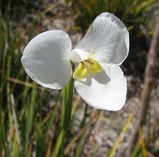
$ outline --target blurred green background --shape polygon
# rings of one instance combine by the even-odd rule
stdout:
[[[157,20],[159,20],[159,0],[64,0],[38,0],[34,1],[30,0],[0,0],[0,157],[59,157],[60,145],[58,142],[60,138],[61,103],[62,91],[53,91],[40,87],[28,78],[22,67],[20,59],[25,46],[31,38],[43,31],[50,29],[62,29],[70,35],[75,45],[78,42],[97,15],[105,11],[113,13],[121,19],[127,27],[130,33],[130,53],[127,59],[122,66],[128,81],[128,96],[127,105],[123,110],[116,113],[99,111],[87,106],[76,94],[74,95],[73,108],[70,127],[66,135],[67,139],[65,143],[65,156],[70,157],[114,157],[112,156],[124,157],[128,144],[128,137],[132,132],[134,123],[137,117],[131,117],[132,112],[137,112],[139,107],[135,102],[139,97],[143,84],[147,53],[149,49],[151,39]],[[159,116],[159,89],[158,78],[159,70],[156,73],[156,87],[153,92],[153,103],[144,129],[140,131],[140,137],[132,152],[132,157],[159,157],[159,128],[158,124]],[[123,134],[123,138],[120,139],[121,134]]]

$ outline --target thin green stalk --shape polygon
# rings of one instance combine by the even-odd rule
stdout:
[[[65,104],[62,105],[65,105],[65,110],[63,111],[64,113],[64,117],[65,115],[64,120],[63,127],[66,131],[69,127],[71,117],[72,107],[73,90],[73,79],[72,77],[68,84],[66,88],[67,88],[67,98]]]
[[[52,157],[57,157],[59,153],[60,147],[61,149],[61,157],[65,157],[64,151],[65,145],[64,146],[65,142],[65,139],[67,131],[68,130],[71,118],[72,106],[73,90],[73,79],[72,77],[70,81],[69,81],[68,85],[66,85],[63,91],[63,99],[62,106],[61,123],[61,131],[58,137],[54,151],[52,155]]]
[[[64,133],[65,132],[61,131],[57,140],[57,142],[53,153],[52,157],[57,157],[58,155],[61,144],[64,134]]]
[[[62,130],[63,134],[62,138],[61,151],[61,157],[64,157],[65,156],[64,151],[64,146],[66,133],[69,127],[71,116],[72,109],[72,105],[73,89],[73,78],[71,78],[71,79],[66,87],[65,86],[63,99],[62,112]]]
[[[24,151],[25,155],[23,156],[27,157],[28,155],[28,150],[30,139],[31,133],[33,126],[34,117],[35,111],[36,93],[37,95],[36,90],[36,88],[33,88],[32,93],[31,101],[28,108],[27,113],[26,123],[25,126],[26,124],[25,128],[26,126],[25,133],[25,140]]]
[[[61,127],[63,128],[64,127],[65,117],[65,110],[67,106],[66,107],[67,103],[66,104],[67,100],[67,87],[66,85],[63,91],[63,96],[62,105],[62,109],[61,118],[62,116],[61,121]]]

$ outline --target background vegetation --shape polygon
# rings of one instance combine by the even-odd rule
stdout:
[[[144,77],[144,71],[147,63],[146,59],[150,44],[151,38],[153,34],[156,23],[159,18],[159,3],[155,0],[106,0],[68,0],[64,1],[48,0],[44,1],[40,0],[35,1],[29,0],[0,0],[0,157],[58,157],[62,149],[65,149],[65,156],[70,157],[104,157],[113,157],[118,156],[123,157],[129,145],[128,141],[130,136],[133,132],[133,128],[134,124],[138,118],[137,114],[139,109],[140,95],[142,89]],[[70,34],[73,41],[77,43],[95,17],[105,11],[112,12],[121,19],[129,29],[131,42],[130,53],[129,57],[122,67],[127,77],[128,83],[128,98],[127,105],[122,111],[115,113],[96,110],[88,106],[81,101],[78,95],[74,94],[73,109],[71,116],[71,122],[67,128],[65,145],[61,147],[61,142],[62,136],[60,132],[61,127],[62,99],[62,91],[53,91],[40,87],[28,78],[23,69],[20,60],[23,49],[29,40],[37,34],[48,29],[62,29],[66,31]],[[157,115],[159,112],[159,70],[155,70],[155,87],[153,90],[152,101],[144,127],[140,129],[138,139],[131,153],[132,157],[159,157],[159,128],[158,124],[159,116]]]

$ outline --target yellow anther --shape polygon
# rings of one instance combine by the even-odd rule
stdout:
[[[83,62],[86,64],[86,65],[90,74],[93,75],[102,71],[102,67],[101,66],[96,60],[89,58]]]
[[[90,76],[91,76],[102,71],[103,70],[101,66],[96,60],[89,58],[87,60],[81,61],[79,65],[77,67],[74,73],[73,74],[73,78],[77,80],[80,80],[86,77],[86,76],[89,72]]]
[[[86,74],[87,76],[88,71],[86,67],[83,63],[80,63],[73,74],[73,78],[77,80],[79,80],[85,78]]]

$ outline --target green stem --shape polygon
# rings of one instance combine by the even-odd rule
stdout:
[[[63,127],[66,131],[69,127],[71,117],[72,107],[73,90],[73,84],[74,82],[72,77],[68,84],[66,88],[67,88],[67,97],[66,101],[64,105],[65,105],[65,110],[63,111],[64,113],[64,117],[65,115],[64,120]]]
[[[62,157],[66,156],[64,154],[64,146],[66,133],[69,127],[70,122],[71,118],[72,106],[73,90],[73,78],[71,78],[71,79],[68,84],[68,86],[67,84],[64,90],[63,100],[62,113],[62,129],[63,135],[61,149],[61,155]]]

